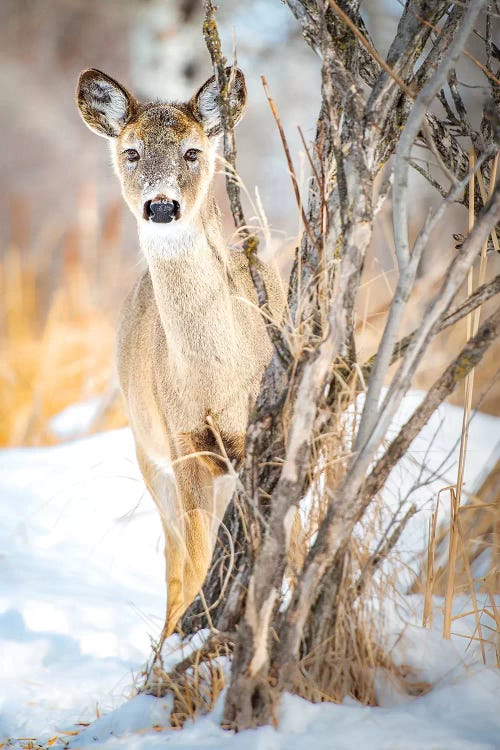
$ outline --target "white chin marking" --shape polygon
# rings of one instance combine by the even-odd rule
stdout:
[[[187,221],[181,217],[181,219],[166,223],[153,222],[141,218],[139,222],[139,234],[141,247],[147,257],[174,257],[190,253],[200,240],[199,235]]]

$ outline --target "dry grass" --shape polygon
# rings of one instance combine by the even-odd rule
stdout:
[[[387,528],[387,512],[381,497],[377,497],[357,527],[346,553],[341,583],[338,590],[336,601],[330,604],[336,609],[333,625],[320,644],[297,664],[295,690],[300,696],[313,701],[341,702],[347,695],[365,705],[376,705],[375,677],[381,670],[400,690],[412,695],[421,694],[430,688],[429,684],[418,683],[410,669],[404,672],[393,664],[391,654],[381,638],[383,601],[395,599],[395,582],[392,577],[381,573],[380,566],[395,544],[404,525],[415,509],[410,508],[408,514],[392,520],[390,529]],[[337,390],[333,413],[337,416],[327,433],[317,438],[310,464],[312,474],[310,490],[303,510],[304,538],[307,547],[311,545],[323,521],[336,488],[348,469],[354,443],[360,405],[356,397],[360,386],[355,372],[347,382],[344,373],[340,367],[336,373]]]
[[[170,693],[173,697],[173,706],[170,715],[170,727],[174,729],[182,728],[186,721],[213,710],[215,704],[226,684],[223,661],[232,652],[232,644],[224,635],[210,634],[199,648],[195,648],[188,656],[181,658],[172,671],[167,671],[164,667],[162,656],[162,643],[154,644],[151,662],[143,673],[143,686],[139,689],[158,698]]]
[[[384,602],[398,600],[395,579],[381,571],[376,577],[371,574],[379,565],[379,554],[373,550],[381,549],[380,562],[386,558],[384,547],[389,536],[381,520],[387,516],[378,497],[369,509],[348,549],[342,583],[335,603],[336,615],[333,629],[317,649],[297,665],[296,692],[309,700],[341,702],[347,695],[366,705],[376,705],[375,677],[381,670],[399,692],[413,696],[420,695],[431,689],[431,684],[422,682],[411,668],[394,664],[390,652],[382,644],[381,633]],[[435,597],[442,597],[451,614],[448,633],[478,643],[484,663],[488,662],[487,651],[496,650],[496,662],[500,667],[500,610],[494,597],[500,593],[500,509],[498,489],[500,485],[500,460],[484,480],[477,493],[457,509],[457,523],[438,526],[438,504],[430,520],[427,550],[422,553],[421,574],[411,590],[424,596],[423,627],[431,627]],[[330,436],[330,463],[322,462],[327,467],[334,486],[342,473],[349,439],[344,422],[337,436]],[[324,515],[328,485],[327,470],[311,498],[306,537],[313,537]],[[471,603],[466,612],[455,613],[452,607],[454,597],[465,594]],[[456,621],[467,616],[475,622],[467,633],[463,626],[453,628]],[[439,494],[441,505],[449,492],[451,504],[456,504],[456,490],[452,487]],[[454,545],[457,549],[453,571],[450,576],[449,549]],[[455,545],[449,543],[455,533]],[[453,582],[451,590],[448,584],[450,577]]]
[[[475,629],[470,635],[470,639],[479,641],[483,662],[486,662],[486,645],[491,643],[496,649],[496,662],[500,665],[500,654],[498,650],[498,614],[494,596],[498,591],[499,575],[498,538],[500,511],[498,488],[500,475],[500,460],[492,469],[480,488],[475,498],[470,498],[468,503],[462,504],[463,481],[467,452],[474,386],[476,373],[473,369],[465,381],[463,400],[463,419],[460,440],[460,451],[456,485],[449,487],[450,497],[450,519],[449,528],[441,534],[438,543],[436,539],[436,509],[429,547],[425,584],[426,601],[441,588],[444,594],[444,614],[443,637],[449,639],[452,633],[453,622],[464,615],[453,615],[453,600],[456,593],[467,593],[470,598],[475,622]],[[482,249],[476,285],[472,268],[468,276],[468,294],[484,282],[487,272],[487,244]],[[466,339],[476,334],[481,316],[481,307],[466,318]],[[481,555],[489,556],[488,571],[479,578],[473,572],[475,563]],[[477,592],[482,590],[487,593],[491,607],[478,606]],[[494,162],[489,192],[491,196],[495,182],[498,160],[498,155]],[[475,219],[472,200],[469,212],[469,233],[474,228]],[[471,178],[469,189],[473,197],[476,189],[475,179]],[[474,166],[475,150],[470,150],[470,167]],[[440,567],[435,571],[436,551],[441,559]],[[448,543],[447,555],[443,558],[443,548],[447,537]],[[483,627],[485,614],[493,621]],[[480,186],[485,199],[485,188],[479,175]]]
[[[355,594],[360,569],[358,556],[362,545],[358,542],[352,543],[346,558],[346,567],[336,602],[336,615],[333,629],[327,638],[312,652],[302,659],[298,666],[295,689],[300,696],[312,701],[341,703],[348,696],[365,705],[377,705],[375,686],[376,675],[381,671],[404,690],[410,684],[392,662],[390,651],[381,644],[381,620],[378,604],[393,594],[388,580],[375,586],[371,580],[358,598]],[[414,684],[407,691],[415,694]],[[424,685],[419,691],[424,693]]]
[[[476,493],[468,498],[467,502],[457,508],[454,487],[445,489],[450,492],[450,502],[454,508],[456,523],[444,523],[429,534],[427,561],[422,561],[420,574],[411,589],[416,593],[424,592],[426,602],[431,602],[424,611],[423,626],[432,626],[431,607],[433,596],[443,597],[449,615],[445,623],[445,636],[457,635],[479,642],[484,662],[486,647],[493,647],[496,651],[496,662],[500,667],[500,612],[494,597],[500,593],[500,499],[498,489],[500,485],[500,459],[484,479]],[[455,596],[467,594],[471,601],[471,610],[453,615],[452,603]],[[469,634],[454,632],[454,622],[470,615],[474,616],[475,626]],[[456,549],[453,569],[449,565],[449,548]],[[448,588],[450,577],[453,581],[453,589]]]
[[[58,442],[59,438],[51,426],[51,418],[70,405],[100,396],[101,404],[88,432],[125,425],[124,411],[117,395],[114,370],[114,330],[116,316],[129,274],[123,271],[124,266],[134,267],[133,261],[125,263],[120,247],[121,207],[109,206],[101,225],[92,211],[94,203],[87,187],[80,197],[80,223],[67,229],[60,241],[51,233],[52,246],[30,247],[21,233],[15,231],[21,206],[14,200],[11,207],[13,235],[0,263],[0,365],[0,445],[44,445]]]

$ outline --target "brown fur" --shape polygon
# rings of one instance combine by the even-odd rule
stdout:
[[[111,139],[113,159],[125,199],[138,221],[140,245],[149,265],[126,300],[118,332],[117,355],[120,383],[126,402],[141,471],[161,514],[166,543],[168,603],[164,635],[169,635],[204,583],[220,522],[234,489],[234,473],[229,473],[226,456],[236,467],[242,460],[249,411],[256,398],[262,374],[272,352],[244,254],[229,250],[221,234],[218,210],[212,194],[216,140],[221,131],[214,78],[206,82],[188,104],[139,103],[126,89],[98,70],[87,70],[81,75],[76,100],[85,123],[95,132]],[[144,203],[161,195],[181,205],[180,221],[158,226],[144,218]],[[267,288],[270,312],[277,321],[282,316],[284,297],[279,278],[272,268],[259,262],[259,269]],[[243,75],[238,71],[231,96],[234,122],[242,116],[247,99]],[[125,149],[135,149],[141,158],[131,164]],[[194,164],[184,156],[188,149],[199,150]]]

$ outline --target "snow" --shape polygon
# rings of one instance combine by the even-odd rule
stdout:
[[[127,711],[119,710],[109,719],[105,717],[72,741],[70,747],[88,747],[96,742],[107,749],[148,750],[152,748],[183,748],[187,750],[202,748],[227,748],[231,750],[300,750],[314,743],[315,750],[349,750],[366,747],[372,750],[420,750],[424,747],[438,750],[495,750],[498,746],[500,723],[497,716],[496,698],[500,684],[497,674],[493,670],[472,676],[466,681],[446,688],[437,688],[430,694],[407,704],[388,709],[363,707],[352,700],[343,705],[321,704],[313,705],[295,696],[284,695],[279,718],[279,732],[269,726],[236,735],[222,731],[219,726],[223,696],[211,716],[203,717],[180,732],[151,732],[147,735],[141,734],[147,717],[147,726],[161,726],[167,712],[167,702],[141,695],[127,704]],[[110,738],[110,733],[118,730],[129,732],[124,736]],[[478,740],[477,726],[481,725],[481,736]]]
[[[133,441],[127,429],[51,449],[24,449],[3,451],[0,455],[2,526],[0,533],[0,654],[0,682],[0,735],[30,736],[56,730],[76,720],[89,721],[96,717],[96,703],[103,712],[117,707],[131,692],[133,673],[142,667],[150,645],[149,635],[156,636],[162,622],[164,603],[163,556],[155,511],[146,495],[133,456]]]
[[[101,411],[103,399],[101,395],[87,401],[71,405],[53,417],[50,421],[50,427],[55,435],[62,440],[75,439],[91,431],[92,425]]]
[[[402,576],[396,601],[385,602],[381,616],[394,661],[413,670],[417,679],[434,683],[432,691],[423,697],[411,698],[381,672],[376,679],[379,707],[364,707],[347,698],[342,705],[314,705],[285,694],[279,712],[279,730],[269,727],[236,735],[220,730],[223,695],[212,713],[178,731],[167,730],[170,701],[136,693],[136,686],[162,625],[164,610],[164,563],[160,523],[137,468],[130,431],[121,430],[51,448],[3,450],[0,457],[0,743],[8,738],[33,738],[45,743],[57,736],[65,739],[69,748],[95,747],[140,750],[161,747],[290,750],[314,744],[316,750],[366,747],[372,750],[455,749],[493,750],[500,747],[499,671],[482,663],[477,642],[459,636],[474,632],[473,615],[456,620],[452,640],[442,641],[442,600],[434,598],[434,630],[421,629],[422,597],[404,594],[407,578]],[[392,474],[384,498],[389,516],[409,491],[424,463],[423,477],[439,470],[439,476],[409,498],[424,510],[416,514],[398,546],[397,559],[410,566],[424,541],[424,533],[437,491],[454,480],[457,441],[461,426],[461,409],[446,405],[411,447],[414,460],[407,461]],[[466,488],[472,492],[499,454],[500,419],[479,414],[471,422]],[[404,421],[423,395],[416,393],[408,397],[398,422]],[[178,640],[175,636],[168,643],[167,662],[179,659]],[[455,599],[454,612],[467,612],[471,605],[465,596]],[[27,743],[13,739],[7,746],[21,749]],[[495,663],[492,647],[487,650],[487,665]],[[433,443],[432,438],[440,423],[442,428]]]

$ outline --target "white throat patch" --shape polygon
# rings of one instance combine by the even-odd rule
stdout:
[[[186,256],[200,251],[207,244],[205,234],[191,224],[182,220],[168,223],[156,223],[142,219],[138,221],[140,246],[147,259],[172,258]]]

